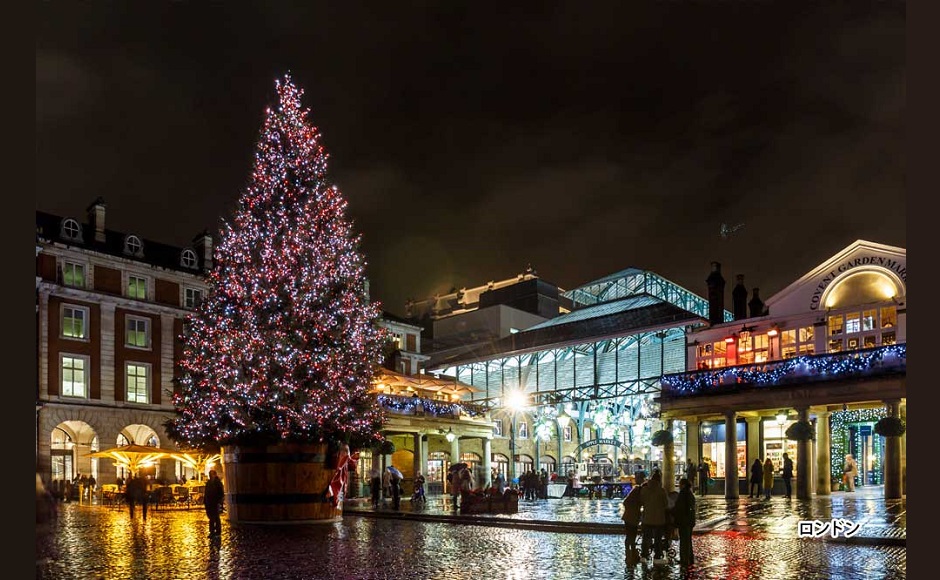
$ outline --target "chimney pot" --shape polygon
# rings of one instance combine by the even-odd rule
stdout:
[[[87,209],[89,223],[94,231],[94,241],[104,243],[106,239],[105,230],[106,205],[104,199],[100,196],[91,203]]]

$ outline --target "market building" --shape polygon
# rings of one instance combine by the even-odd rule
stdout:
[[[748,467],[754,460],[770,458],[779,472],[784,451],[795,461],[796,496],[826,495],[840,488],[846,454],[850,454],[858,461],[857,485],[885,485],[885,498],[900,498],[905,491],[906,435],[882,436],[875,432],[875,423],[885,416],[906,419],[906,250],[859,239],[762,303],[755,287],[750,303],[745,304],[748,294],[741,277],[732,292],[735,321],[712,320],[710,325],[692,330],[687,337],[687,372],[666,374],[659,402],[662,420],[686,423],[686,452],[693,463],[709,462],[714,483],[709,491],[733,498],[746,491]],[[810,421],[815,436],[804,441],[787,438],[786,429],[797,420]],[[723,292],[715,292],[710,306],[717,312],[723,309]],[[783,492],[778,477],[774,493]],[[714,284],[724,286],[723,278]]]

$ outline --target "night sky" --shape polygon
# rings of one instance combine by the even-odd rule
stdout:
[[[905,100],[905,4],[890,0],[856,2],[856,6],[752,0],[662,1],[646,3],[539,2],[525,8],[460,3],[370,2],[368,8],[321,2],[256,2],[254,7],[182,2],[40,2],[38,7],[36,53],[37,209],[78,218],[98,195],[108,202],[107,227],[178,246],[230,216],[249,176],[265,107],[275,102],[274,79],[290,71],[331,156],[330,177],[346,197],[366,254],[373,297],[392,313],[403,315],[405,301],[514,276],[531,264],[543,279],[568,289],[628,267],[646,268],[703,296],[711,261],[722,261],[729,297],[736,273],[765,300],[858,238],[906,247],[906,202],[903,113]],[[719,235],[722,224],[745,225],[727,239]]]

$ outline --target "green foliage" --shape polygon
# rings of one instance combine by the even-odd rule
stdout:
[[[785,432],[786,438],[789,439],[799,441],[807,441],[815,439],[815,429],[809,421],[803,420],[795,422],[788,427]]]
[[[652,434],[651,440],[651,444],[655,446],[663,446],[674,441],[674,437],[671,431],[667,430],[658,430]]]
[[[884,417],[877,422],[874,427],[874,432],[879,435],[887,437],[894,436],[900,436],[904,434],[906,430],[906,424],[904,420],[896,417]]]

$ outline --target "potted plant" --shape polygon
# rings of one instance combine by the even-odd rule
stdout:
[[[342,501],[349,469],[355,467],[355,450],[380,440],[383,412],[371,390],[374,371],[382,359],[385,334],[375,323],[381,312],[366,294],[365,264],[340,192],[326,180],[326,154],[300,100],[302,94],[288,75],[276,83],[279,105],[268,109],[256,151],[253,177],[240,199],[232,221],[223,225],[212,269],[207,276],[209,291],[184,332],[179,392],[173,397],[178,416],[165,424],[171,439],[195,448],[220,444],[229,520],[236,521],[333,521],[342,515]]]
[[[674,441],[674,437],[671,431],[667,430],[658,430],[652,434],[651,439],[651,444],[655,446],[663,446]]]
[[[906,425],[905,421],[897,417],[889,417],[891,416],[880,419],[874,426],[874,432],[879,435],[886,437],[895,437],[903,435],[906,430]]]
[[[785,435],[787,439],[798,441],[809,441],[815,438],[815,430],[810,422],[806,420],[798,420],[790,425],[785,431]]]

